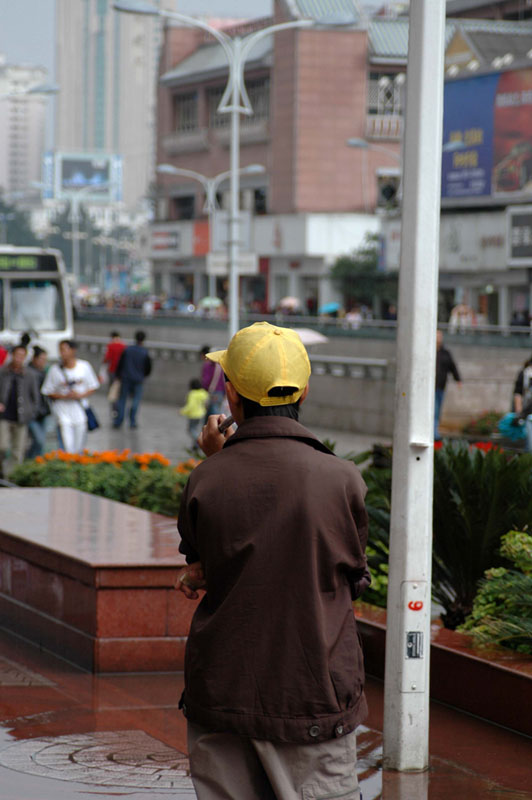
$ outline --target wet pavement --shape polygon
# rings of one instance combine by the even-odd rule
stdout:
[[[187,420],[177,412],[184,399],[178,397],[175,407],[147,402],[141,403],[137,421],[139,426],[135,429],[130,429],[126,419],[121,429],[115,430],[111,428],[109,408],[103,391],[98,391],[91,397],[91,403],[98,416],[101,427],[88,435],[87,448],[91,450],[120,449],[129,448],[134,452],[161,452],[174,463],[188,457],[187,450],[190,446],[189,438],[186,430]],[[335,451],[339,456],[352,452],[359,453],[371,448],[374,443],[390,443],[390,438],[309,426],[310,430],[322,440],[326,439],[336,443]],[[57,446],[52,436],[49,440],[49,449]],[[303,406],[300,421],[305,424]]]
[[[188,772],[185,722],[177,706],[183,683],[181,672],[92,675],[16,637],[0,631],[0,800],[73,800],[85,797],[169,798],[184,800],[196,797]],[[381,768],[383,696],[382,683],[370,678],[366,686],[371,716],[358,730],[359,778],[365,800],[532,800],[532,740],[436,703],[431,704],[430,771],[420,774],[383,773]],[[88,447],[92,450],[129,448],[136,452],[162,452],[175,463],[187,456],[186,422],[174,408],[146,402],[141,406],[138,429],[110,430],[108,405],[102,392],[92,399],[103,426],[89,436]],[[387,442],[386,438],[311,428],[320,438],[335,441],[338,455],[370,449],[374,442]]]
[[[183,683],[182,672],[94,676],[16,637],[0,632],[0,797],[4,800],[62,800],[86,797],[113,798],[171,797],[180,800],[195,798],[188,771],[185,722],[177,706]],[[381,682],[368,678],[369,719],[358,730],[358,769],[364,800],[481,800],[520,800],[531,798],[532,740],[434,703],[431,708],[431,770],[422,774],[383,773],[381,767],[383,691]],[[261,800],[257,798],[235,798],[235,800]]]

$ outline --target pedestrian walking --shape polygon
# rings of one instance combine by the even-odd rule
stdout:
[[[111,331],[110,336],[110,340],[106,348],[102,361],[102,369],[106,371],[109,386],[107,398],[110,405],[111,417],[114,421],[117,413],[117,404],[120,388],[120,380],[116,375],[116,371],[121,357],[126,347],[118,331]]]
[[[46,442],[46,435],[47,421],[50,417],[51,411],[48,399],[40,392],[46,375],[47,351],[36,344],[33,348],[33,356],[27,367],[28,371],[34,374],[39,390],[39,401],[36,409],[34,418],[28,423],[28,430],[30,438],[30,445],[27,452],[27,457],[31,459],[44,453]]]
[[[532,356],[524,364],[522,368],[517,375],[513,392],[513,409],[517,419],[524,420],[527,437],[527,451],[532,453]]]
[[[438,329],[436,339],[437,352],[436,355],[436,374],[435,397],[434,424],[434,441],[441,441],[439,429],[440,417],[448,375],[451,373],[455,381],[461,386],[461,378],[459,372],[452,355],[443,345],[443,332]]]
[[[142,396],[144,380],[151,374],[152,364],[148,351],[144,346],[145,336],[144,331],[136,331],[135,336],[135,344],[126,347],[121,356],[115,373],[121,384],[113,427],[117,429],[121,427],[125,417],[127,398],[131,397],[131,403],[129,411],[130,428],[135,429],[137,425],[137,414]]]
[[[360,798],[356,769],[356,727],[366,716],[363,658],[351,601],[370,583],[366,563],[367,515],[364,505],[365,485],[354,463],[338,458],[298,421],[299,407],[307,395],[311,364],[301,340],[295,331],[261,322],[238,331],[226,350],[207,355],[223,368],[230,411],[239,428],[232,436],[217,429],[224,415],[210,417],[198,441],[208,458],[193,471],[184,490],[179,517],[180,548],[188,563],[177,585],[191,599],[203,588],[206,592],[195,613],[186,647],[185,688],[181,704],[187,719],[191,774],[199,800],[230,798],[264,800],[330,797]]]
[[[58,425],[62,447],[67,453],[81,453],[85,446],[88,428],[87,419],[88,398],[99,386],[99,381],[90,363],[77,357],[77,343],[72,340],[64,340],[59,343],[60,363],[52,365],[46,376],[41,389],[42,393],[53,401],[52,410]]]
[[[207,357],[212,347],[206,345],[200,351],[203,362],[201,372],[201,386],[208,392],[209,398],[207,408],[206,416],[222,413],[225,396],[225,384],[223,372],[221,365],[212,361]]]
[[[27,424],[34,418],[38,405],[40,396],[38,383],[35,375],[26,368],[24,363],[27,356],[27,351],[25,346],[19,344],[14,346],[11,352],[11,358],[7,364],[0,368],[0,475],[4,478],[8,477],[14,465],[22,463],[25,455],[27,442]]]
[[[199,379],[191,379],[185,405],[180,410],[180,414],[188,419],[188,430],[191,441],[191,449],[196,452],[198,451],[198,438],[201,432],[205,418],[209,396],[208,392],[202,387]]]

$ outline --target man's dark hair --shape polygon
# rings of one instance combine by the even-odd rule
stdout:
[[[65,344],[71,348],[72,349],[77,350],[77,343],[75,340],[71,339],[64,339],[59,342],[59,346],[63,344]]]
[[[196,390],[201,389],[201,385],[200,381],[196,378],[192,378],[189,384],[189,389],[192,390]]]
[[[34,346],[33,347],[33,358],[36,358],[43,354],[46,354],[47,352],[45,349],[37,345],[36,345]]]
[[[20,340],[20,345],[26,348],[29,343],[30,343],[31,339],[31,335],[27,332],[23,332],[21,335]]]
[[[263,406],[239,394],[242,401],[244,418],[246,419],[259,416],[272,416],[287,417],[298,421],[299,415],[300,399],[294,403],[272,406]],[[289,386],[278,386],[269,390],[268,395],[272,397],[285,397],[291,395],[297,391],[297,387]],[[224,378],[227,383],[230,380],[224,372]]]
[[[116,331],[111,331],[110,336],[112,338],[116,338],[120,337],[120,333]]]
[[[201,348],[200,353],[201,356],[205,356],[211,351],[211,347],[209,345],[205,345]]]
[[[24,344],[20,343],[17,343],[12,346],[11,350],[11,354],[13,354],[18,350],[23,350],[26,354],[27,352],[27,348]]]
[[[135,339],[136,343],[140,344],[145,340],[146,336],[145,332],[140,330],[135,333]]]
[[[261,406],[260,404],[241,396],[244,419],[261,416],[270,416],[287,417],[298,421],[299,415],[300,399],[294,403],[271,406]],[[292,388],[289,394],[293,393],[294,389]]]

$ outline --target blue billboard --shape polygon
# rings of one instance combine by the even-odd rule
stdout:
[[[445,85],[442,166],[442,198],[506,197],[531,191],[532,187],[532,69],[525,69],[449,82]]]

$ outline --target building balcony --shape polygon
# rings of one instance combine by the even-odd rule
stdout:
[[[401,140],[403,132],[403,116],[395,114],[395,115],[390,114],[388,115],[367,115],[366,120],[366,139],[377,139],[398,141]]]
[[[174,156],[186,153],[196,152],[208,150],[209,146],[208,135],[208,128],[199,128],[193,131],[185,132],[177,131],[162,137],[162,146],[165,153],[169,156]]]
[[[269,120],[248,118],[242,121],[240,128],[240,141],[242,145],[267,143],[270,139]],[[219,144],[225,147],[229,147],[231,134],[229,125],[216,130],[216,138]]]

